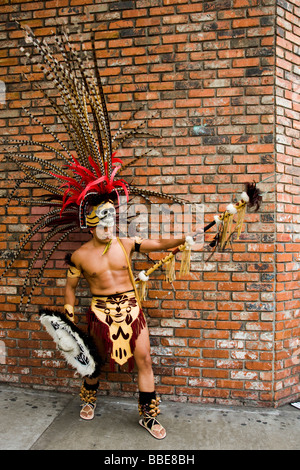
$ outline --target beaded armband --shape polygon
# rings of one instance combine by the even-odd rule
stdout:
[[[136,237],[135,240],[134,251],[136,252],[140,252],[140,248],[143,240],[144,239],[140,237]]]

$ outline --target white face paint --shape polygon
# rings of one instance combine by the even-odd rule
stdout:
[[[87,217],[87,226],[93,227],[95,231],[95,235],[98,240],[105,241],[111,239],[115,237],[115,227],[116,211],[112,202],[108,201],[102,203],[97,206],[94,206],[92,211]]]
[[[95,230],[96,232],[96,237],[100,240],[105,240],[114,238],[114,227],[104,227],[99,224],[98,224]]]
[[[113,227],[115,224],[115,220],[116,212],[114,207],[112,203],[111,202],[107,202],[98,206],[95,211],[96,216],[99,218],[99,225],[103,227]]]

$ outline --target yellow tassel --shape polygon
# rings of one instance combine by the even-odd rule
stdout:
[[[138,293],[139,297],[142,301],[146,299],[147,294],[148,290],[148,281],[140,281],[138,285]]]
[[[107,252],[111,245],[112,241],[112,238],[107,244],[102,254],[103,255]]]
[[[228,230],[229,220],[229,214],[225,214],[223,219],[223,223],[221,235],[220,243],[220,247],[222,250],[226,242]]]
[[[238,209],[238,214],[236,226],[237,238],[238,240],[242,231],[243,225],[243,224],[246,212],[246,204],[245,204]]]
[[[173,256],[165,263],[166,277],[166,281],[171,283],[172,282],[176,279],[175,266],[175,256]]]
[[[190,247],[183,250],[182,255],[180,270],[180,276],[185,275],[190,273],[190,263],[191,253],[191,249]]]
[[[231,235],[231,231],[234,215],[232,214],[225,214],[225,216],[223,220],[223,225],[221,237],[220,246],[221,250],[225,247],[228,241],[229,236]]]
[[[232,215],[229,216],[228,227],[228,233],[227,231],[228,237],[232,234],[231,233],[233,220],[234,216]]]

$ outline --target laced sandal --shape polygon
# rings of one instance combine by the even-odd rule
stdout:
[[[160,402],[160,398],[158,397],[151,400],[151,403],[143,404],[139,404],[139,412],[142,417],[143,418],[139,420],[139,424],[147,430],[154,438],[159,439],[164,439],[166,436],[166,431],[162,425],[158,421],[156,418],[160,411],[158,407]]]
[[[80,397],[83,403],[81,404],[82,408],[80,412],[80,417],[85,420],[91,420],[94,418],[94,414],[96,406],[96,398],[97,390],[99,383],[98,381],[96,384],[90,385],[85,382],[84,382],[81,387],[80,393]]]
[[[91,420],[94,418],[94,414],[96,406],[96,404],[90,403],[84,403],[80,406],[82,406],[82,408],[80,412],[80,418],[84,419],[85,420]]]
[[[157,420],[146,413],[145,414],[143,418],[139,420],[139,424],[143,427],[155,438],[161,440],[159,439],[164,439],[166,436],[166,431],[165,429]]]

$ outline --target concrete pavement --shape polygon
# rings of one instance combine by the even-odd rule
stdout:
[[[289,405],[276,409],[252,408],[167,402],[162,403],[160,420],[167,430],[167,437],[161,441],[156,440],[138,424],[137,400],[99,396],[94,420],[87,422],[79,418],[80,400],[78,396],[46,391],[18,388],[0,383],[0,450],[103,450],[103,458],[114,459],[117,455],[110,451],[117,450],[121,452],[147,451],[162,452],[174,450],[187,452],[205,450],[300,450],[300,410]]]

